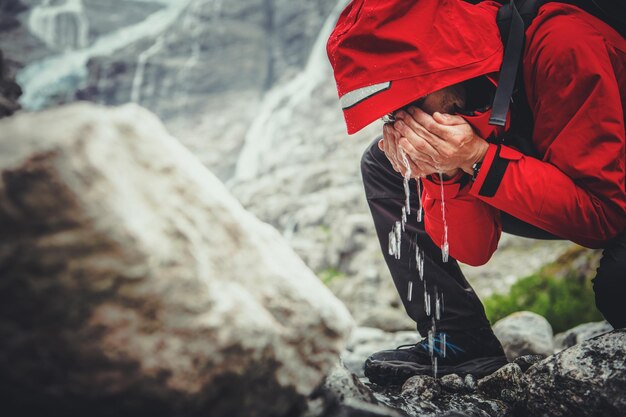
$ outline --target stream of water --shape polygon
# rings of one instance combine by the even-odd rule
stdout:
[[[427,336],[429,353],[434,377],[438,376],[438,362],[439,356],[446,358],[446,334],[437,334],[437,323],[441,318],[444,308],[444,295],[435,284],[430,292],[424,276],[424,252],[419,246],[416,237],[415,244],[415,255],[417,275],[424,286],[424,307],[426,315],[431,318],[432,324]],[[395,222],[393,227],[389,234],[389,254],[399,261],[401,255],[401,247],[402,233],[406,233],[406,225],[407,219],[411,212],[410,201],[410,190],[409,183],[412,174],[407,155],[401,150],[402,162],[405,168],[403,179],[403,185],[405,197],[401,212],[401,220]],[[441,209],[444,231],[441,248],[443,262],[448,262],[449,258],[448,229],[445,207],[445,194],[443,182],[443,174],[439,173],[441,196]],[[420,178],[416,178],[418,199],[417,216],[417,222],[423,221],[423,211]],[[407,302],[413,302],[413,293],[414,281],[409,279],[407,291]]]

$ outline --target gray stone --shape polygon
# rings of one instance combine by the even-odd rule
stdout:
[[[367,403],[359,400],[349,400],[340,405],[336,411],[319,417],[402,417],[401,414],[389,407]]]
[[[448,376],[438,379],[425,375],[419,375],[408,379],[401,389],[381,388],[374,386],[376,397],[381,403],[401,410],[409,416],[430,417],[437,417],[445,415],[456,415],[460,413],[473,417],[511,417],[513,408],[503,401],[486,397],[481,394],[471,392],[465,384],[461,385],[457,384],[459,380],[453,376]]]
[[[512,362],[519,366],[523,373],[527,371],[532,365],[539,362],[545,358],[543,355],[524,355],[517,358]]]
[[[442,387],[448,390],[455,392],[462,392],[468,389],[463,378],[456,374],[451,374],[449,375],[445,375],[440,378],[440,383]]]
[[[609,332],[613,330],[613,328],[607,321],[601,321],[599,322],[595,322],[582,324],[564,332],[558,334],[554,336],[555,351],[557,352],[589,339]]]
[[[524,396],[525,382],[522,370],[516,363],[509,363],[496,371],[490,375],[479,380],[477,388],[479,392],[488,397],[498,399],[513,404],[523,400]]]
[[[378,403],[373,392],[366,386],[353,374],[340,365],[336,365],[325,379],[324,384],[315,391],[308,405],[308,409],[301,417],[401,417],[398,413],[391,408]]]
[[[467,374],[464,379],[465,386],[470,390],[472,391],[476,389],[477,385],[477,384],[476,380],[474,376],[470,374]]]
[[[546,319],[535,313],[525,311],[512,314],[500,320],[494,324],[493,329],[494,333],[502,344],[507,357],[510,362],[520,356],[533,354],[547,356],[553,353],[554,348],[552,328]]]
[[[353,323],[346,309],[312,273],[274,229],[250,216],[202,164],[164,129],[155,116],[133,104],[114,110],[83,103],[36,114],[21,113],[0,121],[0,268],[3,272],[0,299],[0,381],[4,410],[19,406],[23,415],[138,415],[169,416],[174,415],[253,416],[283,415],[300,407],[336,362]]]
[[[438,379],[427,375],[417,375],[410,378],[403,384],[402,388],[401,395],[405,397],[419,398],[421,400],[433,400],[437,398],[441,392],[441,385]]]
[[[626,329],[621,329],[583,342],[560,352],[531,367],[526,374],[528,382],[527,399],[522,410],[523,415],[562,417],[623,417],[626,404]]]
[[[338,402],[344,402],[348,399],[353,399],[365,402],[373,403],[377,402],[371,390],[364,385],[358,378],[358,377],[339,364],[337,364],[326,378],[322,388],[322,395],[335,397]]]

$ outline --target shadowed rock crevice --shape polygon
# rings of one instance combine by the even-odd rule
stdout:
[[[20,86],[16,83],[7,66],[4,59],[3,53],[0,49],[0,118],[10,116],[21,108],[18,100],[22,93]],[[6,20],[11,17],[5,17],[5,10],[6,6],[0,3],[0,26],[6,25]],[[2,31],[2,27],[0,27],[0,32]],[[17,12],[19,8],[14,11]],[[18,24],[16,20],[16,26]]]

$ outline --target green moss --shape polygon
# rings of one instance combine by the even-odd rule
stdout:
[[[320,272],[318,275],[321,281],[326,285],[330,284],[331,281],[335,281],[336,280],[345,278],[345,274],[337,269],[335,268],[329,268]]]
[[[325,234],[330,235],[331,231],[331,230],[330,226],[323,224],[321,225],[319,225],[318,228],[321,232]]]
[[[595,299],[591,282],[587,279],[581,278],[573,274],[569,274],[563,279],[554,278],[544,272],[521,279],[511,287],[509,294],[503,295],[494,295],[485,300],[484,304],[487,315],[492,324],[496,321],[516,311],[532,311],[545,317],[551,324],[555,333],[564,331],[582,323],[601,320],[602,317],[595,307]]]

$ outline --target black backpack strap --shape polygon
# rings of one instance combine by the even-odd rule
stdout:
[[[512,94],[516,82],[518,69],[523,51],[525,34],[524,22],[517,9],[513,0],[507,4],[502,6],[498,11],[497,20],[499,26],[508,24],[509,28],[503,60],[489,122],[492,125],[505,126],[506,118],[508,112]]]

